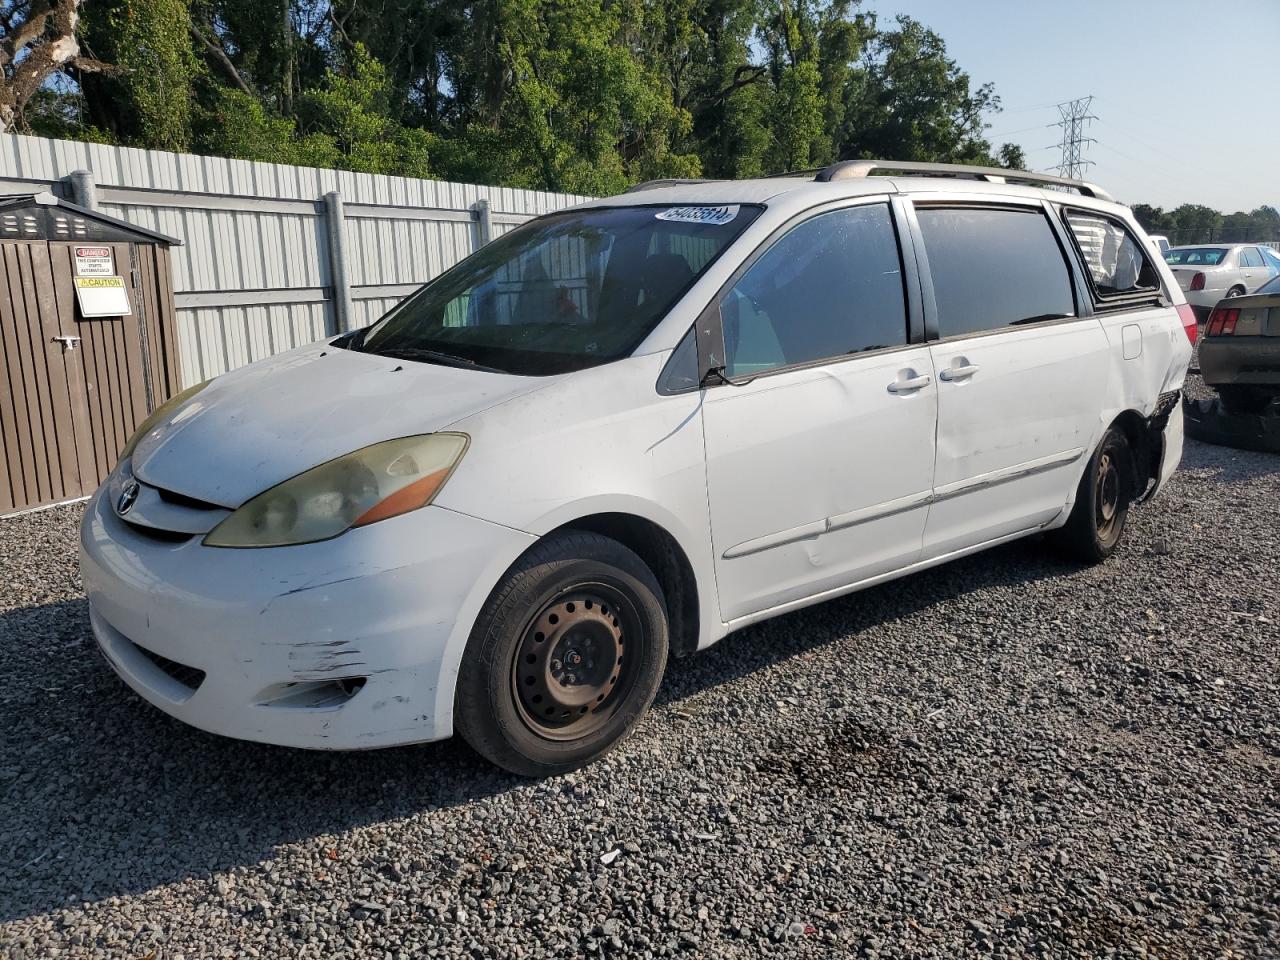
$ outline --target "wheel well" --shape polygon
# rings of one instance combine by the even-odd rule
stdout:
[[[593,532],[618,541],[633,551],[654,573],[666,598],[672,655],[680,656],[697,650],[700,617],[697,590],[691,563],[674,537],[656,523],[632,514],[607,513],[583,517],[565,524],[553,531],[576,530]]]
[[[1133,452],[1134,473],[1132,499],[1138,500],[1146,490],[1159,467],[1158,461],[1160,454],[1160,447],[1153,443],[1147,419],[1137,412],[1131,409],[1123,411],[1113,422],[1112,426],[1119,428],[1125,435]]]

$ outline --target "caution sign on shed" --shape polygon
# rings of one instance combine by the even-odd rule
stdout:
[[[100,277],[77,277],[73,279],[81,315],[86,318],[124,317],[132,314],[127,290],[124,279],[119,276],[104,276]]]

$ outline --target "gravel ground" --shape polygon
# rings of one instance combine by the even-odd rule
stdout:
[[[88,630],[73,552],[78,507],[0,523],[0,725],[0,955],[7,958],[556,956],[1255,957],[1280,955],[1280,610],[1280,457],[1189,444],[1182,470],[1158,500],[1137,512],[1121,554],[1097,569],[1073,567],[1027,541],[745,630],[704,654],[675,664],[656,707],[636,736],[603,762],[574,775],[534,784],[494,772],[456,742],[363,754],[326,755],[237,743],[186,728],[131,695],[96,655]]]

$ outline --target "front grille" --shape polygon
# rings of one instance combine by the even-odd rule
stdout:
[[[133,522],[126,517],[122,519],[132,531],[157,542],[175,544],[187,542],[193,538],[193,534],[156,528]]]
[[[205,671],[173,661],[134,643],[135,648],[145,656],[167,675],[193,692],[199,688],[206,676]]]
[[[195,510],[220,511],[227,509],[220,505],[205,501],[174,491],[159,487],[153,487],[161,500],[169,504]]]

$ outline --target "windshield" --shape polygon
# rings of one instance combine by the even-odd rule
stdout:
[[[507,233],[451,268],[367,330],[338,345],[401,358],[539,376],[584,369],[628,356],[694,281],[759,213],[759,207],[737,206],[629,207],[591,209],[542,217]]]
[[[1228,251],[1224,248],[1195,247],[1193,248],[1177,248],[1171,249],[1165,253],[1165,262],[1171,265],[1203,265],[1212,266],[1220,264]]]
[[[1256,293],[1275,294],[1280,293],[1280,276],[1276,276],[1269,281],[1257,290]]]

